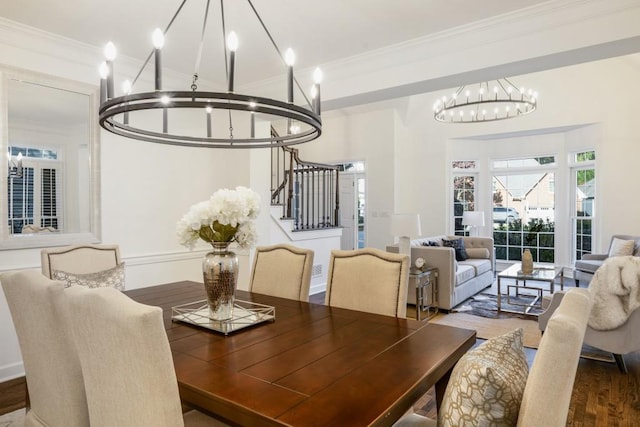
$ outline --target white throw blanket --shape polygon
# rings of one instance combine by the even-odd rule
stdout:
[[[618,327],[625,323],[632,312],[640,306],[640,257],[630,256],[607,257],[602,266],[598,268],[589,286],[589,290],[593,297],[593,305],[588,325],[594,330],[610,330]]]

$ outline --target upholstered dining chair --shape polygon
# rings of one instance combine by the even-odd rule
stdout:
[[[93,289],[80,286],[73,286],[64,290],[66,298],[63,303],[67,326],[72,332],[84,379],[90,423],[97,426],[152,426],[156,427],[193,426],[222,426],[227,425],[196,410],[182,414],[181,404],[172,356],[164,326],[161,308],[140,304],[113,288],[106,287]]]
[[[397,317],[406,318],[407,293],[409,265],[409,256],[387,252],[373,248],[366,248],[354,250],[335,250],[331,252],[325,299],[325,305]]]
[[[104,286],[110,286],[121,290],[125,289],[124,270],[124,265],[121,259],[119,245],[94,245],[87,244],[41,249],[41,268],[44,275],[49,278],[63,281],[68,284],[85,284],[91,287]]]
[[[26,413],[24,426],[81,427],[89,426],[89,417],[82,374],[77,354],[71,350],[73,346],[73,340],[67,329],[63,327],[64,320],[57,308],[59,300],[65,297],[63,283],[50,280],[37,271],[26,270],[14,272],[4,273],[0,278],[16,331],[22,355],[29,397],[29,407]]]
[[[264,246],[256,248],[250,282],[250,291],[289,299],[293,299],[308,302],[314,254],[313,250],[300,248],[286,244],[278,244],[270,246]]]
[[[516,425],[520,427],[562,427],[566,426],[576,373],[583,341],[593,301],[589,292],[585,289],[571,289],[567,293],[563,301],[548,323],[548,330],[543,336],[521,392],[521,399],[518,403],[517,420],[496,419],[495,417],[504,417],[510,407],[501,405],[501,399],[508,395],[507,389],[518,381],[505,373],[495,374],[496,368],[513,364],[515,359],[510,349],[497,358],[489,353],[485,355],[479,352],[481,346],[476,348],[470,364],[474,369],[463,370],[463,375],[457,374],[458,366],[468,364],[471,360],[465,360],[474,350],[466,355],[459,361],[451,375],[442,404],[438,410],[438,421],[416,414],[411,410],[397,421],[394,427],[428,427],[462,425]],[[487,401],[470,399],[474,389],[486,394]],[[474,384],[482,384],[481,389],[473,388],[462,388],[470,382]],[[455,393],[461,397],[455,400],[449,398]],[[452,418],[452,414],[461,415],[458,419]]]

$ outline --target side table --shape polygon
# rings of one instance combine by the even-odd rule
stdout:
[[[409,274],[409,287],[415,287],[416,295],[416,319],[421,321],[423,311],[427,313],[427,320],[435,316],[438,312],[438,288],[437,284],[438,268],[426,268],[422,270],[412,269]]]

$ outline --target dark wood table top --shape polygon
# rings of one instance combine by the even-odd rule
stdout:
[[[236,332],[228,336],[171,320],[171,307],[204,299],[204,285],[194,282],[180,282],[127,291],[127,295],[139,302],[162,307],[183,402],[240,425],[345,426],[390,425],[409,409],[415,401],[434,385],[440,399],[452,368],[459,359],[475,342],[475,331],[324,306],[241,291],[236,292],[238,298],[275,307],[276,320]]]

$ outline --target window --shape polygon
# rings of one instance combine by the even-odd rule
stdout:
[[[453,182],[453,205],[454,235],[468,235],[468,231],[462,224],[462,219],[464,211],[474,211],[476,208],[475,202],[476,198],[476,188],[477,174],[470,174],[476,167],[476,161],[456,161],[451,164],[454,171]]]
[[[555,156],[546,156],[517,159],[497,160],[493,162],[494,171],[492,180],[493,192],[493,233],[497,259],[520,262],[523,249],[530,249],[534,261],[554,263],[555,257],[555,189],[554,182]]]
[[[573,261],[581,259],[583,254],[592,252],[593,236],[594,232],[593,227],[595,216],[596,179],[595,162],[595,151],[573,153],[571,159],[572,201],[573,199],[572,214],[573,238]]]
[[[24,225],[32,225],[38,228],[48,228],[48,231],[58,231],[62,229],[62,218],[60,205],[61,173],[60,174],[61,164],[58,160],[58,153],[54,150],[32,147],[18,147],[14,146],[9,149],[10,154],[15,156],[22,152],[23,160],[23,169],[22,176],[11,176],[8,181],[8,219],[9,231],[10,235],[23,234]]]
[[[494,246],[499,269],[521,260],[523,249],[529,249],[535,262],[543,262],[566,266],[570,266],[596,245],[597,185],[597,153],[587,146],[580,146],[583,136],[581,132],[574,134],[514,138],[512,144],[501,139],[493,144],[480,145],[474,140],[456,142],[451,148],[451,156],[456,160],[449,164],[451,172],[449,195],[449,229],[459,235],[467,235],[461,223],[462,213],[467,210],[480,210],[485,212],[485,227],[481,228],[480,234],[494,237]],[[472,156],[480,159],[475,161],[465,160]]]

